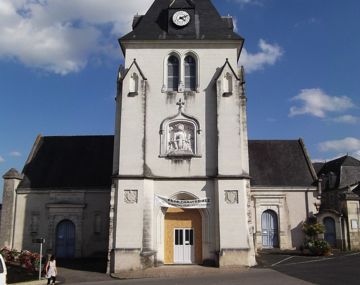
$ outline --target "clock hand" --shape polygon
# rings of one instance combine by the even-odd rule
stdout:
[[[180,20],[181,18],[184,22],[188,16],[189,15],[183,15],[185,16],[180,16]]]

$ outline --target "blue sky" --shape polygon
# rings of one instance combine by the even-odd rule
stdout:
[[[0,0],[0,174],[4,173],[13,166],[21,171],[28,154],[37,135],[69,135],[114,134],[114,106],[116,72],[123,59],[116,39],[130,30],[132,15],[146,11],[153,0]],[[222,15],[232,15],[236,21],[237,30],[246,40],[241,61],[247,72],[248,124],[250,139],[296,139],[302,136],[313,160],[329,159],[348,153],[360,158],[360,96],[360,34],[358,30],[360,26],[360,1],[354,0],[341,1],[337,0],[213,0]]]

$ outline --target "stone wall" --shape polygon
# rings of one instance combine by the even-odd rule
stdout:
[[[58,190],[29,190],[19,189],[17,196],[17,204],[14,248],[19,249],[27,249],[35,252],[38,251],[38,245],[32,243],[32,239],[39,238],[45,238],[44,252],[56,254],[56,233],[58,224],[65,220],[71,221],[75,226],[75,257],[87,257],[99,255],[106,256],[108,249],[109,215],[110,193],[110,189]]]

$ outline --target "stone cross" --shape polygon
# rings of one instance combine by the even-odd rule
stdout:
[[[180,112],[182,112],[185,104],[186,103],[181,101],[183,100],[180,98],[178,103],[175,104],[179,106],[178,108]]]

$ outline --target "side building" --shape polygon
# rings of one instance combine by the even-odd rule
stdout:
[[[35,143],[21,175],[14,168],[4,175],[3,210],[0,232],[0,245],[20,250],[24,249],[38,251],[38,245],[32,243],[32,239],[45,238],[45,252],[56,254],[58,258],[70,258],[90,256],[106,256],[108,248],[108,235],[112,156],[113,152],[113,136],[56,137],[43,137],[39,136]]]
[[[337,159],[332,160],[325,163],[315,163],[314,165],[317,170],[318,175],[322,182],[323,193],[320,213],[317,218],[326,226],[325,239],[334,247],[346,250],[359,250],[360,248],[360,195],[360,161],[351,156],[346,155]]]

